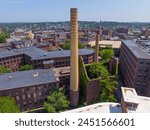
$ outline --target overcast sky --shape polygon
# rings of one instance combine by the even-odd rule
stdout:
[[[150,22],[150,0],[0,0],[0,22],[49,22],[64,21],[68,21],[70,16],[69,12],[71,7],[75,7],[79,9],[79,20],[86,21],[99,21],[100,19],[103,21],[109,21],[130,22]]]

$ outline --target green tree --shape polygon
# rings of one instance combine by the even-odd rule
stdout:
[[[45,102],[44,105],[46,111],[50,113],[56,113],[56,110],[53,105],[49,105],[51,104]]]
[[[85,45],[82,45],[84,44],[79,42],[78,48],[81,49],[85,48]]]
[[[109,62],[109,61],[113,56],[114,58],[114,50],[112,48],[109,48],[105,49],[101,50],[100,49],[99,54],[102,59],[102,64],[104,62],[105,63]]]
[[[67,40],[65,44],[60,45],[60,47],[64,50],[70,50],[70,40]],[[81,49],[85,47],[82,43],[79,43],[78,48]]]
[[[69,102],[63,92],[57,91],[55,91],[51,93],[50,94],[47,99],[48,99],[48,101],[44,103],[45,110],[50,113],[53,113],[63,111],[67,109],[68,109],[69,105]]]
[[[0,43],[5,43],[6,42],[7,34],[3,33],[5,32],[0,32]]]
[[[10,97],[0,97],[0,113],[16,113],[20,112],[20,109],[17,105],[14,98]]]
[[[116,89],[117,83],[116,81],[111,81],[109,77],[106,78],[102,80],[100,80],[100,87],[101,89],[99,99],[100,102],[115,102],[116,100],[114,93],[115,89]]]
[[[88,65],[86,68],[88,76],[90,79],[95,79],[101,77],[106,77],[108,74],[108,72],[104,66],[99,63],[95,63]]]
[[[2,66],[0,66],[0,74],[7,73],[11,72],[11,70]]]
[[[19,71],[20,71],[32,70],[33,69],[32,65],[23,65],[25,66],[21,66],[19,69]]]
[[[60,45],[60,47],[64,50],[70,50],[70,40],[67,40],[65,44]]]

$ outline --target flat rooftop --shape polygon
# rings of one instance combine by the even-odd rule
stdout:
[[[35,47],[27,47],[25,48],[15,49],[8,51],[0,52],[0,58],[10,57],[11,56],[15,56],[20,54],[24,54],[32,58],[31,59],[31,60],[46,59],[66,57],[70,57],[70,50],[56,51],[49,52]],[[80,56],[85,55],[93,54],[94,52],[94,50],[90,49],[79,49],[79,54]]]
[[[121,46],[121,41],[105,40],[101,40],[103,41],[99,41],[99,45],[102,47],[105,47],[110,46],[115,49],[119,49]],[[88,45],[93,46],[95,46],[95,40],[94,40],[90,42],[89,41]]]
[[[133,54],[138,58],[143,59],[150,59],[150,48],[148,47],[146,47],[146,43],[144,43],[143,43],[143,47],[141,43],[141,45],[136,43],[135,41],[131,40],[123,40],[123,44],[128,47]],[[145,44],[145,47],[144,45]]]
[[[59,80],[57,76],[54,75],[56,74],[55,71],[52,69],[34,69],[36,70],[22,71],[18,72],[8,73],[1,75],[0,76],[0,90],[7,90],[11,89],[20,88],[31,86],[43,84],[55,82],[58,82]]]
[[[137,94],[134,88],[129,88],[123,87],[121,88],[122,90],[124,102],[133,104],[137,104],[138,105],[136,109],[132,109],[128,108],[127,107],[128,113],[149,113],[150,111],[150,99],[149,97],[139,96]]]
[[[111,103],[107,102],[109,103],[101,103],[90,105],[88,106],[75,109],[64,112],[65,113],[122,113],[121,105],[118,103]]]

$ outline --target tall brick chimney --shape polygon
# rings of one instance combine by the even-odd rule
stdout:
[[[70,18],[71,18],[70,24],[71,36],[71,41],[70,58],[71,58],[70,61],[71,61],[70,64],[71,69],[70,76],[70,102],[72,106],[76,106],[78,105],[79,95],[79,73],[78,56],[78,9],[76,8],[71,8],[71,14]]]
[[[98,59],[99,51],[99,28],[97,32],[96,31],[96,35],[95,48],[95,62],[98,63]]]
[[[96,36],[95,47],[95,62],[98,63],[99,62],[98,58],[99,54],[99,42],[101,39],[102,32],[101,25],[101,21],[100,19],[100,24],[96,32]],[[100,40],[99,38],[100,35]]]

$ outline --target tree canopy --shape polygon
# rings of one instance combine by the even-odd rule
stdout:
[[[105,63],[109,62],[109,61],[113,56],[114,58],[114,50],[111,48],[106,48],[108,49],[103,49],[99,51],[99,54],[102,59],[102,64],[104,62]]]
[[[115,90],[117,85],[117,81],[111,81],[109,77],[106,78],[101,80],[100,81],[100,87],[101,89],[99,99],[100,102],[115,102],[116,100],[114,93]]]
[[[11,70],[2,66],[0,66],[0,74],[7,73],[11,72]]]
[[[61,45],[60,47],[64,50],[70,50],[70,40],[67,40],[66,43]],[[79,43],[78,48],[81,49],[85,47],[82,43]]]
[[[20,112],[20,109],[17,105],[14,98],[8,97],[0,97],[0,113],[16,113]]]
[[[108,72],[104,66],[103,66],[99,63],[95,63],[88,65],[86,68],[88,76],[90,79],[95,79],[100,77],[104,77],[104,76],[108,75]]]
[[[53,113],[62,111],[66,110],[69,106],[69,101],[68,101],[66,96],[65,96],[63,92],[57,91],[53,91],[55,92],[51,92],[47,99],[48,99],[47,102],[44,103],[45,110],[50,113]]]
[[[25,66],[21,66],[19,70],[20,71],[32,70],[33,69],[32,65],[23,65]]]
[[[3,32],[0,32],[0,43],[5,43],[6,42],[7,34]]]

